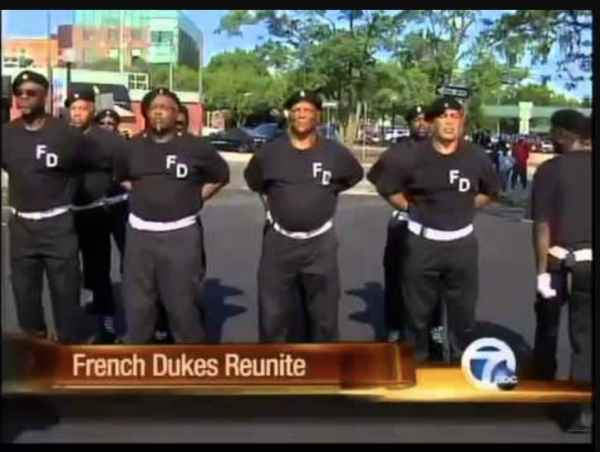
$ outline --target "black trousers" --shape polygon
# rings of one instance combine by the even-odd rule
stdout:
[[[98,207],[93,209],[75,212],[75,223],[80,245],[83,267],[83,277],[84,287],[92,292],[94,296],[92,310],[94,314],[105,316],[115,316],[115,304],[111,276],[111,251],[112,247],[111,236],[111,215],[109,209],[105,207]]]
[[[19,325],[25,333],[39,337],[47,337],[48,329],[45,319],[42,301],[43,279],[45,272],[48,280],[57,340],[62,343],[77,343],[83,339],[79,333],[78,323],[81,280],[78,243],[72,214],[68,213],[57,217],[39,221],[35,221],[14,217],[9,221],[10,235],[11,276]]]
[[[552,272],[552,286],[557,292],[557,297],[550,299],[545,299],[538,295],[538,299],[535,308],[537,320],[534,350],[534,365],[536,378],[543,380],[552,380],[556,378],[558,338],[561,314],[564,306],[568,305],[569,320],[568,325],[571,348],[571,378],[575,381],[591,381],[592,373],[592,329],[593,325],[592,296],[592,266],[588,263],[580,263],[572,270],[572,281],[570,293],[567,286],[567,272],[559,268]]]
[[[404,257],[406,253],[406,243],[408,231],[406,222],[391,218],[388,225],[386,243],[384,251],[384,312],[386,328],[388,332],[394,330],[403,333],[405,330],[404,325],[403,312],[404,302],[402,290],[402,266]]]
[[[406,244],[410,233],[408,229],[408,223],[392,217],[389,222],[388,226],[386,243],[384,253],[384,315],[386,328],[388,332],[394,330],[400,332],[403,338],[406,334],[404,307],[405,304],[402,285],[403,263],[407,250]],[[437,303],[432,315],[432,329],[442,325],[442,320],[441,301]]]
[[[340,293],[339,272],[337,258],[338,243],[333,230],[309,240],[297,240],[289,238],[268,227],[265,231],[258,274],[259,328],[260,342],[265,343],[289,343],[294,323],[294,303],[303,298],[306,304],[309,335],[309,341],[320,343],[335,342],[338,338],[338,308]]]
[[[474,234],[462,239],[450,242],[439,242],[426,239],[410,233],[407,240],[407,250],[403,275],[404,291],[408,337],[415,342],[415,355],[417,360],[424,361],[430,359],[430,332],[432,315],[441,298],[446,306],[450,355],[450,359],[454,362],[460,361],[463,352],[473,339],[476,321],[475,311],[478,294],[478,243]]]
[[[177,231],[167,232],[144,232],[128,227],[127,244],[125,255],[125,267],[123,283],[126,321],[128,329],[126,342],[133,344],[147,344],[153,342],[157,319],[159,303],[164,307],[169,327],[175,342],[188,344],[199,343],[204,340],[204,330],[201,300],[202,281],[205,275],[203,257],[202,231],[198,224]]]
[[[516,188],[517,182],[521,182],[520,183],[523,189],[526,189],[528,185],[527,174],[527,168],[519,168],[515,166],[513,169],[511,177],[511,186],[513,190]]]
[[[125,251],[127,227],[129,214],[129,201],[125,201],[109,206],[108,210],[110,225],[110,231],[120,253],[121,259],[121,273],[123,273],[123,264]]]

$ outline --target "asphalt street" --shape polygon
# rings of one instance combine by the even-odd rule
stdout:
[[[443,405],[376,405],[336,398],[280,399],[245,398],[241,399],[221,398],[184,399],[167,397],[80,398],[68,400],[22,401],[4,405],[3,440],[21,442],[133,442],[232,442],[310,441],[333,442],[445,442],[449,441],[550,442],[590,442],[590,436],[565,435],[541,406]],[[257,341],[256,277],[264,214],[257,198],[234,184],[204,209],[203,218],[209,264],[205,295],[209,339],[215,342],[244,343]],[[522,211],[494,205],[479,215],[476,226],[480,244],[480,296],[478,308],[478,335],[502,338],[511,345],[523,366],[531,352],[535,323],[533,306],[535,298],[533,253],[530,244],[531,226],[522,222]],[[342,283],[340,306],[341,337],[343,341],[370,341],[383,339],[383,289],[382,254],[390,209],[376,196],[347,195],[341,198],[335,223],[340,244],[339,255]],[[8,284],[3,284],[3,330],[16,330],[12,292]],[[560,376],[566,378],[569,346],[563,317],[560,351]],[[114,277],[118,291],[118,253],[114,251]],[[91,333],[92,319],[82,317],[78,322]],[[8,272],[7,247],[3,245],[3,274]]]

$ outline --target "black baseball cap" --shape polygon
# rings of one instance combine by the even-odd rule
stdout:
[[[323,108],[323,101],[321,97],[317,92],[305,90],[300,91],[296,92],[285,102],[284,107],[287,110],[292,110],[295,105],[301,102],[308,102],[312,104],[317,110],[321,111]]]
[[[181,102],[178,96],[172,91],[166,88],[159,88],[151,91],[145,95],[142,101],[141,107],[142,115],[147,118],[147,113],[150,105],[155,98],[159,96],[166,96],[172,99],[176,104],[179,110],[181,107]]]
[[[426,114],[426,120],[431,121],[437,118],[443,114],[448,110],[454,110],[462,112],[464,111],[464,107],[462,103],[456,99],[451,97],[440,97],[433,102],[427,109]]]
[[[121,120],[121,118],[119,114],[115,111],[111,109],[104,109],[99,112],[96,116],[95,121],[98,123],[102,121],[102,120],[106,118],[110,118],[114,120],[117,124],[120,124]]]
[[[409,123],[411,122],[420,115],[425,113],[427,111],[426,110],[425,106],[418,104],[408,110],[404,117],[406,122]]]
[[[49,88],[49,82],[47,78],[41,74],[31,71],[27,70],[20,73],[15,79],[12,84],[12,91],[14,96],[22,84],[26,82],[31,82],[43,87],[46,92]]]
[[[582,113],[576,110],[570,109],[563,109],[554,113],[551,119],[551,124],[552,128],[561,129],[574,133],[583,138],[591,138],[591,119],[587,117]]]
[[[83,87],[85,88],[80,88],[72,91],[67,98],[65,102],[65,107],[68,108],[76,101],[83,101],[95,103],[96,94],[93,88],[89,87]]]

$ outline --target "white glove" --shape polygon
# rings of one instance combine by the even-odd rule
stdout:
[[[551,281],[551,275],[548,273],[544,273],[537,276],[537,291],[543,298],[548,299],[553,298],[557,296],[557,291],[552,288]]]

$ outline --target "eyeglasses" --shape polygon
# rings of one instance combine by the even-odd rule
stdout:
[[[116,127],[116,123],[115,123],[111,121],[101,121],[100,120],[99,125],[104,126]]]
[[[22,96],[31,97],[36,97],[40,92],[36,90],[32,89],[19,89],[15,91],[15,96],[18,97],[24,97]]]

